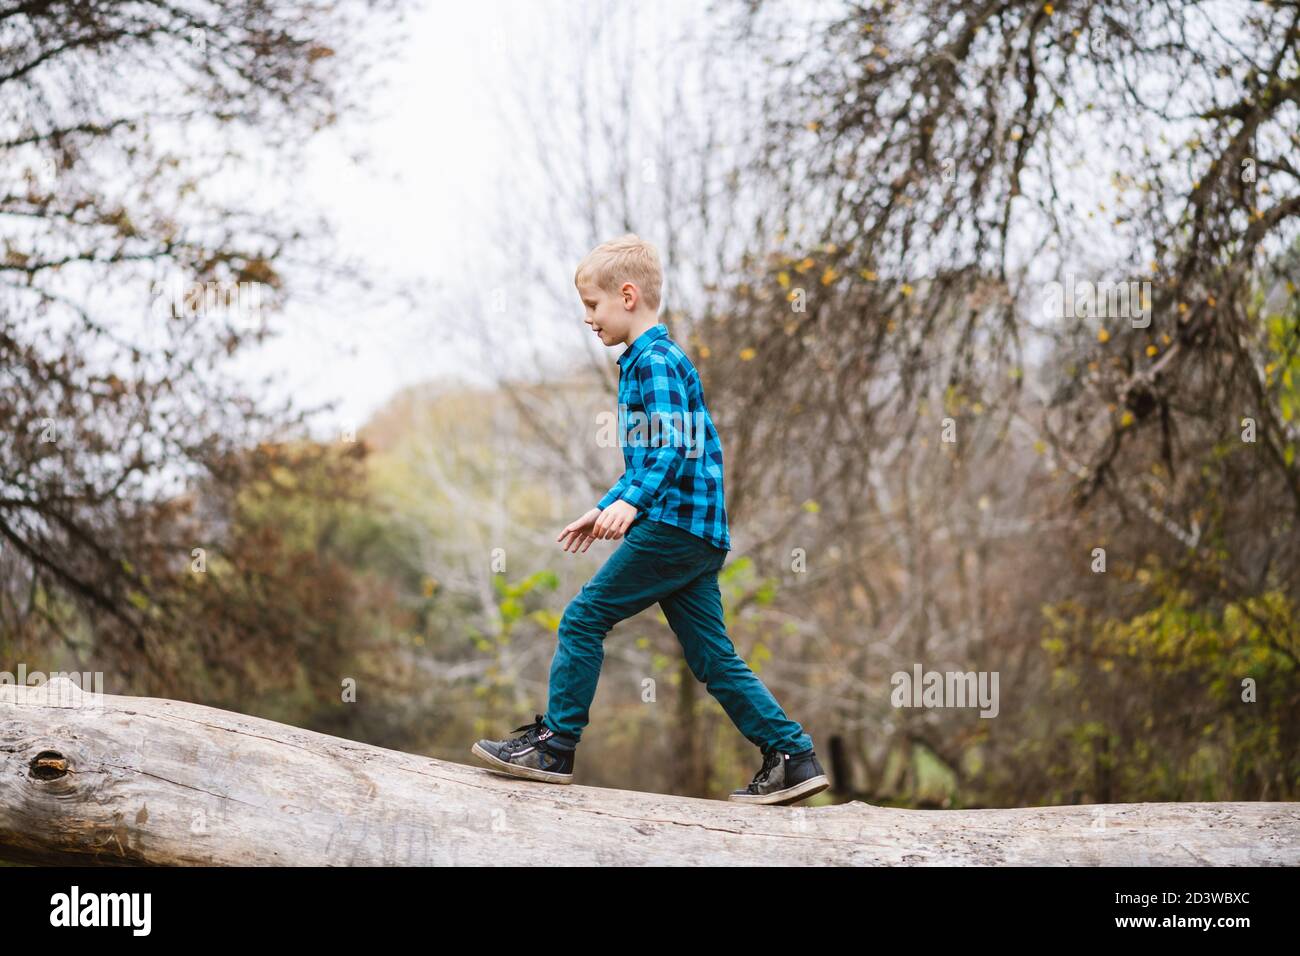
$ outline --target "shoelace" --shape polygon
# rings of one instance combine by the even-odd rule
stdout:
[[[764,759],[764,763],[751,782],[749,789],[754,790],[761,782],[765,782],[767,777],[770,773],[781,760],[781,754],[774,750],[766,754]]]
[[[508,742],[501,748],[504,750],[514,750],[535,743],[537,736],[545,725],[541,714],[536,714],[534,722],[517,727],[514,732],[527,731],[524,735]]]

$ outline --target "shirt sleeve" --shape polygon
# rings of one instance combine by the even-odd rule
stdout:
[[[687,395],[684,380],[671,363],[662,355],[652,352],[636,365],[636,373],[649,425],[648,450],[643,468],[628,476],[621,497],[640,510],[648,510],[675,482],[681,472],[686,453],[685,442]]]
[[[627,474],[626,471],[624,473],[599,501],[596,506],[601,510],[607,508],[619,499],[627,483]]]

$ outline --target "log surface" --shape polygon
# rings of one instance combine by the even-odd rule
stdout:
[[[724,801],[526,781],[472,765],[467,742],[465,764],[407,754],[192,703],[163,699],[83,694],[71,682],[59,680],[35,688],[0,683],[0,858],[26,863],[98,865],[1138,865],[1300,865],[1300,803],[1153,803],[946,811],[889,809],[857,802],[826,807],[760,807]]]

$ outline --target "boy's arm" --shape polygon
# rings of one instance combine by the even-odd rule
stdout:
[[[615,501],[619,499],[627,483],[627,472],[625,471],[616,482],[597,503],[596,507],[601,510],[608,508]]]
[[[686,456],[682,428],[686,427],[687,394],[684,381],[663,355],[651,353],[638,363],[636,371],[642,397],[652,432],[657,426],[659,439],[648,451],[644,469],[629,476],[625,473],[620,497],[639,510],[646,510],[673,485],[681,471]]]

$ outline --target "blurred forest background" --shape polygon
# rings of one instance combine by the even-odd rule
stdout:
[[[592,245],[628,230],[657,242],[666,266],[663,320],[696,362],[723,441],[734,550],[720,578],[735,646],[812,737],[835,786],[816,799],[923,807],[995,807],[1102,802],[1296,799],[1300,792],[1300,462],[1300,3],[1157,0],[837,2],[719,2],[678,22],[647,21],[632,2],[545,3],[546,31],[529,37],[503,13],[494,42],[506,65],[487,92],[509,141],[498,190],[475,197],[473,269],[455,268],[430,301],[373,275],[338,248],[338,223],[276,198],[297,154],[323,130],[386,96],[372,81],[413,5],[393,2],[8,2],[0,16],[0,671],[104,671],[107,692],[186,699],[392,748],[469,763],[468,747],[542,713],[560,613],[613,546],[566,556],[554,542],[561,527],[590,507],[622,470],[619,449],[598,446],[599,416],[615,405],[615,356],[586,338],[571,272]],[[655,608],[615,627],[577,766],[581,784],[717,797],[748,781],[760,759],[689,671],[661,613]],[[486,384],[446,375],[403,387],[354,430],[231,371],[233,360],[285,331],[287,308],[332,309],[347,293],[358,338],[395,302],[432,342],[469,346]],[[999,673],[999,710],[893,707],[891,674],[925,670]],[[1144,318],[1044,306],[1065,279],[1137,284]],[[258,291],[254,311],[159,307],[158,282],[178,273],[188,282]]]

